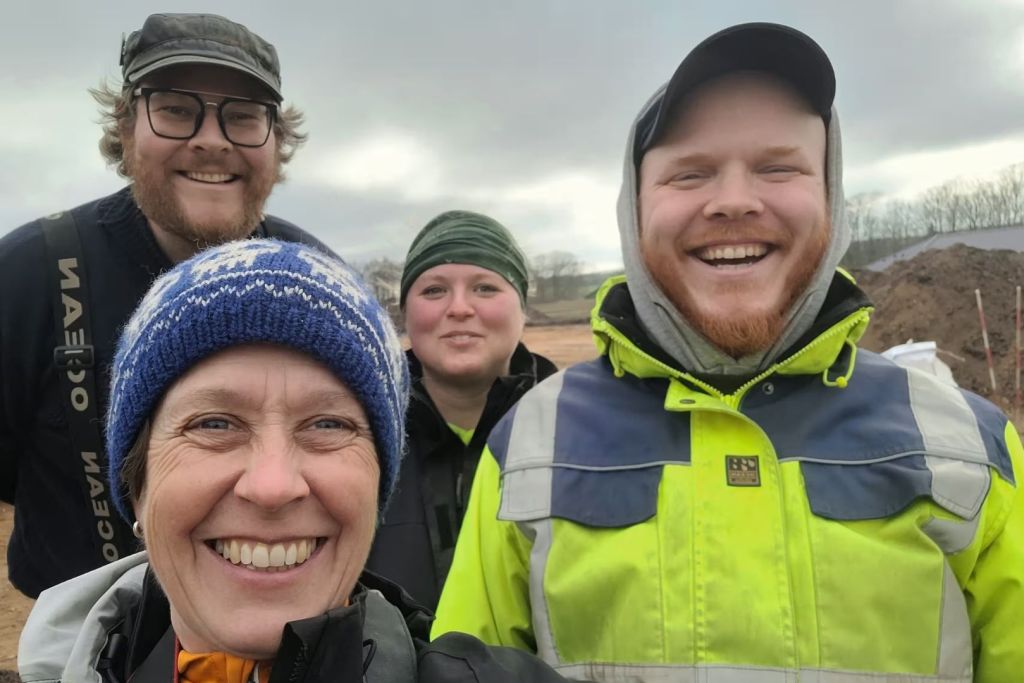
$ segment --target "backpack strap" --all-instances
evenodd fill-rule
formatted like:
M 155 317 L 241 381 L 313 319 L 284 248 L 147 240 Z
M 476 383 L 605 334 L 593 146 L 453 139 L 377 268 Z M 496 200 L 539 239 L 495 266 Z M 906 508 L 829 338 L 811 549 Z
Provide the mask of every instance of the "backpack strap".
M 47 254 L 46 267 L 51 295 L 56 343 L 53 353 L 54 368 L 60 384 L 61 403 L 64 408 L 75 461 L 79 464 L 80 481 L 86 506 L 94 523 L 92 535 L 98 561 L 97 566 L 114 561 L 133 551 L 128 542 L 125 526 L 121 524 L 111 503 L 106 476 L 106 462 L 97 407 L 99 396 L 96 389 L 96 357 L 90 311 L 91 301 L 78 227 L 71 212 L 66 211 L 41 219 Z
M 368 589 L 364 598 L 365 612 L 363 630 L 364 638 L 374 643 L 370 661 L 364 675 L 364 682 L 369 683 L 396 681 L 413 681 L 418 679 L 416 651 L 406 622 L 400 610 L 389 602 L 378 590 Z

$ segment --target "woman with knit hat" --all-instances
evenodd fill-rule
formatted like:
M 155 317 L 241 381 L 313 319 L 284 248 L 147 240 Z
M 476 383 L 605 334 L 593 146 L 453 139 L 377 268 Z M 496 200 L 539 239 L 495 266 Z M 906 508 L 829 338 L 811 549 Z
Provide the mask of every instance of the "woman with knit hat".
M 467 211 L 447 211 L 428 222 L 410 245 L 401 280 L 400 301 L 411 349 L 407 352 L 412 384 L 407 427 L 409 445 L 397 488 L 378 533 L 366 567 L 402 585 L 416 600 L 435 609 L 450 564 L 476 466 L 490 430 L 498 420 L 531 387 L 557 370 L 548 359 L 528 351 L 521 341 L 524 326 L 528 276 L 525 257 L 509 231 L 491 217 Z
M 403 449 L 408 372 L 397 336 L 383 310 L 347 266 L 310 247 L 269 240 L 248 240 L 207 250 L 158 277 L 126 326 L 115 353 L 106 430 L 110 488 L 117 510 L 132 526 L 144 550 L 57 586 L 41 594 L 21 636 L 18 662 L 23 680 L 258 683 L 285 681 L 390 681 L 563 680 L 533 657 L 491 648 L 464 634 L 426 644 L 429 613 L 408 601 L 398 586 L 362 572 L 379 516 L 393 493 Z

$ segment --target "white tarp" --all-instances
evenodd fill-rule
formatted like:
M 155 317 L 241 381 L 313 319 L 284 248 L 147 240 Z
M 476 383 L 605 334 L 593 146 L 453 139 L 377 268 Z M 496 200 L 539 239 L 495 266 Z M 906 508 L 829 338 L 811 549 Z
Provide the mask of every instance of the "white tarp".
M 932 341 L 915 342 L 911 341 L 888 349 L 881 354 L 903 367 L 915 368 L 937 376 L 944 382 L 952 386 L 958 386 L 954 378 L 950 367 L 937 356 L 937 344 Z

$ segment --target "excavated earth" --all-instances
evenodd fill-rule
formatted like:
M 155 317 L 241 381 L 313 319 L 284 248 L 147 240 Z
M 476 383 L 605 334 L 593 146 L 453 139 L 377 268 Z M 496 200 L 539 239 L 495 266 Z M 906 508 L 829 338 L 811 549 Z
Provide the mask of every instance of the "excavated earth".
M 876 352 L 909 341 L 935 341 L 940 351 L 939 356 L 951 369 L 957 382 L 963 387 L 990 399 L 1012 415 L 1015 377 L 1015 287 L 1024 285 L 1024 252 L 1001 250 L 988 251 L 960 245 L 941 250 L 926 251 L 909 260 L 896 263 L 882 273 L 862 271 L 855 274 L 861 287 L 868 293 L 877 308 L 861 345 Z M 980 289 L 994 365 L 997 390 L 991 388 L 975 292 Z

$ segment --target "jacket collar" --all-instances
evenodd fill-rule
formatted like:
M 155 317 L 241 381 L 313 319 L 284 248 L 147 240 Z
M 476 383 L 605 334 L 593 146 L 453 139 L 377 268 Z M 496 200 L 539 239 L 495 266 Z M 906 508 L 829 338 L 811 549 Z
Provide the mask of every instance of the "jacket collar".
M 146 553 L 136 553 L 48 589 L 40 595 L 22 631 L 19 647 L 19 669 L 23 680 L 58 680 L 75 681 L 96 679 L 95 668 L 97 661 L 102 662 L 106 642 L 113 642 L 109 635 L 123 626 L 127 615 L 138 605 L 146 572 Z
M 825 380 L 836 373 L 845 374 L 852 366 L 855 345 L 865 332 L 872 310 L 871 301 L 842 270 L 836 272 L 824 302 L 814 322 L 800 338 L 780 355 L 778 360 L 761 373 L 742 376 L 732 383 L 727 377 L 703 375 L 682 367 L 646 333 L 640 321 L 624 275 L 609 278 L 599 290 L 591 323 L 601 354 L 608 357 L 616 376 L 628 373 L 642 378 L 663 377 L 681 379 L 713 394 L 732 393 L 749 383 L 776 373 L 787 375 L 823 374 Z
M 302 680 L 328 672 L 331 680 L 364 680 L 364 673 L 372 667 L 391 672 L 415 666 L 412 637 L 427 640 L 432 616 L 397 585 L 369 572 L 364 572 L 347 605 L 314 617 L 285 624 L 282 641 L 273 665 L 272 680 Z M 175 665 L 175 637 L 170 625 L 169 604 L 153 577 L 147 576 L 147 588 L 136 614 L 131 649 L 134 659 L 129 661 L 124 678 L 132 683 L 167 683 Z M 412 680 L 414 676 L 406 676 L 400 680 Z
M 167 683 L 173 670 L 173 639 L 168 601 L 150 573 L 145 552 L 140 552 L 53 587 L 41 594 L 22 632 L 18 665 L 24 680 L 96 680 L 98 668 L 107 669 L 104 680 L 127 681 L 130 674 L 147 670 L 161 674 L 152 680 Z M 389 637 L 394 641 L 396 617 L 405 635 L 427 641 L 432 617 L 429 611 L 415 603 L 399 586 L 365 571 L 352 595 L 350 604 L 314 618 L 290 623 L 277 660 L 284 668 L 294 665 L 285 656 L 295 656 L 295 666 L 339 665 L 342 674 L 351 670 L 361 681 L 364 638 Z M 368 599 L 383 618 L 368 623 L 369 630 L 364 636 L 364 621 Z M 380 664 L 390 664 L 390 645 L 377 655 Z M 350 657 L 352 662 L 342 662 L 341 656 Z M 340 674 L 339 680 L 351 680 Z
M 547 358 L 530 352 L 521 341 L 510 358 L 510 374 L 497 377 L 488 397 L 488 402 L 477 428 L 485 436 L 490 430 L 491 424 L 485 424 L 489 405 L 493 403 L 503 411 L 507 407 L 508 395 L 514 395 L 531 387 L 537 382 L 557 372 L 557 367 Z M 406 352 L 411 382 L 411 398 L 408 419 L 422 429 L 417 431 L 420 437 L 430 440 L 423 446 L 429 449 L 454 437 L 423 384 L 423 366 L 410 348 Z M 501 414 L 492 416 L 495 422 Z M 434 425 L 432 430 L 427 425 Z
M 510 360 L 510 373 L 504 377 L 516 378 L 524 376 L 539 377 L 549 366 L 554 369 L 553 365 L 546 359 L 530 352 L 523 343 L 519 341 Z M 406 355 L 409 366 L 410 378 L 414 383 L 422 384 L 423 370 L 422 365 L 411 349 L 407 349 Z

